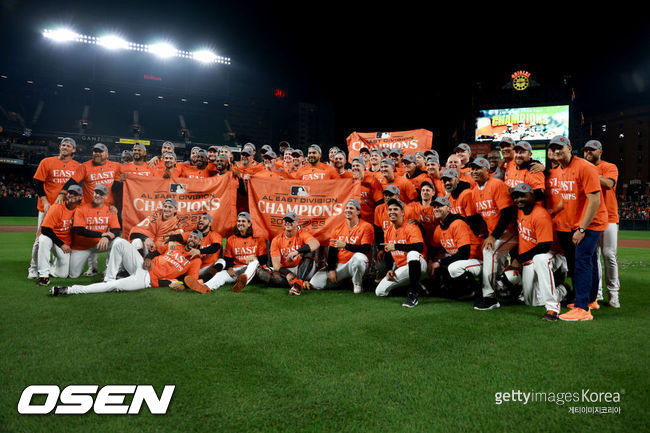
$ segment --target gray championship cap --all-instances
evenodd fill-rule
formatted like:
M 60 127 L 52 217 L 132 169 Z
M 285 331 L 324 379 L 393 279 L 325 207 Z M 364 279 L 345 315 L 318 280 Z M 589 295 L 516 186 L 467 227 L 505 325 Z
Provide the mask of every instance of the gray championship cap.
M 454 149 L 455 152 L 462 151 L 471 152 L 471 148 L 468 144 L 464 143 L 459 143 Z
M 168 199 L 164 200 L 163 205 L 165 204 L 169 204 L 176 208 L 178 208 L 178 205 L 176 200 L 172 198 L 166 198 Z
M 377 154 L 381 156 L 383 156 L 382 151 L 380 149 L 376 148 L 374 149 L 370 152 L 371 156 L 373 154 Z
M 177 159 L 177 157 L 175 153 L 175 152 L 170 151 L 163 153 L 163 157 L 167 156 L 168 155 L 172 156 L 175 159 Z
M 162 146 L 171 146 L 172 150 L 173 149 L 175 148 L 175 144 L 173 142 L 169 141 L 164 141 L 166 142 L 163 142 Z
M 380 165 L 383 164 L 389 165 L 395 167 L 395 161 L 389 158 L 385 158 L 381 161 Z
M 314 149 L 320 154 L 322 154 L 322 151 L 320 146 L 316 144 L 313 144 L 308 147 L 308 150 L 313 149 Z
M 515 143 L 514 139 L 508 136 L 504 137 L 503 137 L 497 142 L 500 143 L 501 147 L 505 147 L 504 146 L 505 143 L 506 147 L 514 147 Z
M 490 165 L 486 158 L 478 157 L 472 161 L 467 164 L 471 167 L 486 168 L 490 169 Z
M 146 149 L 145 145 L 139 142 L 137 142 L 132 146 L 135 148 L 139 148 L 145 152 L 146 154 Z
M 267 152 L 272 150 L 272 147 L 270 145 L 266 144 L 262 146 L 260 152 L 263 154 Z
M 298 221 L 298 217 L 296 213 L 292 211 L 286 213 L 283 219 L 285 220 L 288 219 L 294 222 Z
M 241 154 L 245 154 L 249 156 L 252 156 L 254 151 L 251 146 L 246 145 L 242 148 L 241 153 Z
M 129 150 L 123 150 L 121 154 L 121 155 L 122 158 L 127 157 L 131 157 L 129 158 L 133 159 L 133 155 L 131 151 Z
M 108 152 L 108 149 L 106 145 L 102 143 L 97 143 L 92 147 L 93 151 L 98 150 L 102 151 L 103 152 Z
M 402 209 L 404 209 L 404 204 L 400 199 L 396 198 L 392 198 L 387 201 L 387 206 L 396 205 L 400 207 Z
M 352 159 L 351 163 L 357 163 L 363 165 L 365 167 L 366 164 L 364 158 L 360 157 L 356 157 Z
M 102 184 L 97 184 L 99 185 L 96 185 L 93 191 L 98 192 L 103 195 L 108 195 L 109 189 L 106 185 Z
M 596 140 L 589 140 L 584 146 L 585 149 L 602 150 L 602 144 L 600 141 Z
M 530 143 L 526 141 L 520 141 L 515 144 L 514 148 L 521 148 L 530 152 L 532 152 L 532 147 Z
M 263 158 L 266 159 L 273 159 L 277 158 L 277 157 L 276 153 L 272 150 L 268 150 L 263 154 Z
M 394 185 L 389 185 L 383 190 L 383 194 L 387 192 L 394 195 L 400 195 L 400 190 L 398 186 Z
M 73 193 L 77 195 L 82 195 L 82 190 L 81 186 L 77 185 L 71 185 L 67 190 L 68 193 Z
M 437 154 L 433 155 L 433 154 L 426 157 L 426 163 L 433 162 L 439 164 L 440 164 L 439 158 Z
M 196 236 L 202 241 L 204 236 L 202 232 L 198 230 L 194 230 L 190 232 L 190 235 L 194 235 Z
M 359 201 L 355 199 L 349 199 L 346 203 L 346 207 L 347 205 L 351 205 L 353 206 L 358 210 L 359 210 L 361 209 L 361 205 Z
M 550 141 L 548 146 L 550 147 L 552 145 L 568 146 L 571 144 L 568 138 L 561 135 L 555 135 Z
M 251 147 L 255 152 L 256 150 L 256 145 L 251 142 L 249 142 L 245 144 L 244 147 Z
M 401 149 L 402 148 L 391 148 L 389 152 L 389 156 L 395 154 L 401 156 L 403 153 Z
M 209 213 L 205 212 L 200 215 L 202 216 L 206 216 L 212 225 L 213 222 L 213 219 L 211 215 Z
M 459 176 L 459 174 L 457 170 L 452 168 L 448 168 L 443 171 L 441 178 L 442 179 L 447 178 L 451 179 L 455 177 L 458 178 Z
M 443 196 L 437 196 L 433 201 L 433 206 L 451 206 L 450 202 L 448 198 Z
M 292 156 L 297 157 L 303 157 L 303 153 L 302 150 L 298 149 L 293 149 L 291 153 Z
M 525 183 L 518 183 L 511 191 L 511 195 L 516 195 L 520 194 L 523 195 L 529 193 L 533 193 L 533 189 L 529 184 Z
M 60 144 L 68 143 L 72 145 L 75 150 L 76 148 L 76 141 L 72 138 L 68 137 L 64 137 L 61 141 Z
M 411 163 L 415 164 L 416 162 L 415 156 L 411 154 L 408 154 L 403 157 L 403 161 L 407 163 Z
M 244 218 L 248 220 L 250 223 L 251 219 L 251 215 L 247 212 L 240 212 L 237 217 L 240 218 Z

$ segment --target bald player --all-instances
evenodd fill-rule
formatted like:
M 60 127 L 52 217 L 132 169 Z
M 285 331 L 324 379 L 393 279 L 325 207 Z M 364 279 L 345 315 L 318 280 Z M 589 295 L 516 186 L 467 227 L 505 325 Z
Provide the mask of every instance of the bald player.
M 36 233 L 35 239 L 32 248 L 32 254 L 30 264 L 28 271 L 28 278 L 33 279 L 38 278 L 38 243 L 41 232 L 40 227 L 43 220 L 51 205 L 55 203 L 63 187 L 74 174 L 80 164 L 73 159 L 76 149 L 76 142 L 71 138 L 66 137 L 61 140 L 59 147 L 59 155 L 43 159 L 39 164 L 34 176 L 34 185 L 38 196 L 37 203 L 38 215 Z M 65 203 L 65 192 L 59 201 L 60 205 Z
M 460 179 L 470 184 L 471 187 L 473 187 L 477 184 L 471 175 L 471 168 L 472 167 L 463 167 L 460 155 L 453 154 L 448 157 L 445 167 L 447 169 L 454 169 L 458 171 Z M 470 168 L 468 172 L 467 168 Z
M 344 211 L 345 221 L 340 224 L 332 230 L 330 243 L 328 251 L 326 271 L 319 271 L 311 278 L 310 283 L 314 289 L 321 289 L 338 286 L 346 280 L 351 279 L 354 294 L 363 293 L 362 280 L 369 263 L 368 256 L 371 250 L 374 239 L 374 231 L 372 225 L 360 219 L 361 205 L 357 199 L 351 199 L 346 203 Z
M 618 179 L 618 170 L 617 166 L 602 159 L 602 143 L 597 140 L 589 140 L 583 147 L 584 158 L 596 166 L 599 176 L 601 188 L 601 199 L 605 204 L 608 215 L 608 223 L 601 236 L 597 255 L 598 259 L 599 281 L 598 299 L 602 301 L 602 270 L 600 260 L 601 251 L 604 261 L 604 266 L 609 305 L 615 308 L 620 308 L 619 292 L 620 284 L 618 272 L 617 251 L 618 227 L 619 220 L 617 199 L 615 191 Z

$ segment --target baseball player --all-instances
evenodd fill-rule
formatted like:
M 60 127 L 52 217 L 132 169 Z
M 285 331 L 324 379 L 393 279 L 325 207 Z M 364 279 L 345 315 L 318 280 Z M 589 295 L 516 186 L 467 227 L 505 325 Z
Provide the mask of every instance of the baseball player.
M 514 147 L 514 160 L 515 164 L 511 164 L 505 172 L 504 181 L 511 190 L 520 183 L 526 183 L 532 186 L 536 197 L 538 201 L 544 200 L 545 180 L 544 172 L 535 171 L 531 172 L 532 163 L 536 162 L 532 159 L 532 146 L 527 141 L 518 141 Z
M 103 282 L 87 285 L 74 285 L 67 287 L 55 286 L 50 289 L 50 296 L 60 296 L 78 294 L 102 293 L 116 291 L 133 291 L 153 287 L 160 287 L 169 286 L 174 287 L 178 284 L 175 279 L 185 274 L 197 277 L 200 266 L 200 259 L 192 256 L 190 251 L 198 246 L 203 238 L 200 232 L 192 232 L 184 248 L 172 250 L 167 249 L 162 253 L 153 250 L 145 259 L 132 244 L 121 238 L 116 239 L 107 265 L 106 274 Z M 128 273 L 129 277 L 117 279 L 117 273 L 122 266 Z
M 209 161 L 207 151 L 203 149 L 200 149 L 195 152 L 195 158 L 196 160 L 195 165 L 184 165 L 183 172 L 184 177 L 192 179 L 198 179 L 210 177 L 215 174 L 214 170 L 208 166 Z
M 168 242 L 171 235 L 182 232 L 180 222 L 177 217 L 177 211 L 178 205 L 175 199 L 171 198 L 167 198 L 162 204 L 162 208 L 153 212 L 131 229 L 128 239 L 141 253 L 144 257 L 149 252 L 156 249 L 160 251 L 164 248 L 164 244 Z
M 237 218 L 237 222 L 232 235 L 227 240 L 222 263 L 216 265 L 218 272 L 205 283 L 191 276 L 186 276 L 184 280 L 186 286 L 193 290 L 203 293 L 216 290 L 225 284 L 235 283 L 231 289 L 235 292 L 241 292 L 246 285 L 254 278 L 259 267 L 267 265 L 268 259 L 266 241 L 259 237 L 255 237 L 253 233 L 250 213 L 240 212 Z
M 354 178 L 351 172 L 345 168 L 347 161 L 347 155 L 341 150 L 339 150 L 334 154 L 332 162 L 332 166 L 335 170 L 337 174 L 338 178 L 344 179 L 345 178 Z
M 448 157 L 445 167 L 445 169 L 455 169 L 459 174 L 459 178 L 464 181 L 470 184 L 472 188 L 477 184 L 471 175 L 471 166 L 463 167 L 461 158 L 458 154 L 453 154 Z
M 394 161 L 394 167 L 395 167 L 394 171 L 396 176 L 404 176 L 405 172 L 406 172 L 403 161 L 403 153 L 401 148 L 391 148 L 388 153 L 388 157 Z
M 372 224 L 374 221 L 374 212 L 377 205 L 383 198 L 382 188 L 380 183 L 372 173 L 365 170 L 366 166 L 366 161 L 360 157 L 356 157 L 352 160 L 351 167 L 351 171 L 356 183 L 360 183 L 361 187 L 360 199 L 361 209 L 361 219 Z
M 177 164 L 177 155 L 172 151 L 166 151 L 161 160 L 162 164 L 162 168 L 157 168 L 157 176 L 167 179 L 173 177 L 179 178 L 182 177 L 188 177 L 184 175 L 184 170 L 185 164 Z
M 470 184 L 462 180 L 460 180 L 459 173 L 456 169 L 444 169 L 441 179 L 444 184 L 445 197 L 449 200 L 452 213 L 466 217 L 471 214 L 473 214 L 472 208 L 474 204 L 472 200 L 472 194 Z
M 416 200 L 418 196 L 418 192 L 413 184 L 409 180 L 402 176 L 397 174 L 394 159 L 386 158 L 380 162 L 380 171 L 381 175 L 377 178 L 385 191 L 388 186 L 394 185 L 399 188 L 400 194 L 400 198 L 403 203 L 409 203 L 414 200 Z
M 620 288 L 617 257 L 618 221 L 619 223 L 618 206 L 615 189 L 618 179 L 618 169 L 616 165 L 602 160 L 602 142 L 595 140 L 590 140 L 584 146 L 583 150 L 585 159 L 595 165 L 598 171 L 601 188 L 601 199 L 605 204 L 608 215 L 608 224 L 600 239 L 597 256 L 598 257 L 599 285 L 598 299 L 602 301 L 602 270 L 600 260 L 601 252 L 604 260 L 605 276 L 608 295 L 609 305 L 615 308 L 620 308 L 619 292 Z
M 106 203 L 109 193 L 108 187 L 100 183 L 94 188 L 94 198 L 92 202 L 80 205 L 75 211 L 73 219 L 73 226 L 74 234 L 71 247 L 70 266 L 70 277 L 75 278 L 79 277 L 88 258 L 92 254 L 109 250 L 112 241 L 119 236 L 121 231 L 117 215 L 111 211 Z
M 512 137 L 505 135 L 495 144 L 500 150 L 502 158 L 499 162 L 499 166 L 494 173 L 493 176 L 499 179 L 504 180 L 506 171 L 515 164 L 514 159 L 514 149 L 515 141 Z
M 432 183 L 427 180 L 421 183 L 420 188 L 420 199 L 407 204 L 405 210 L 405 218 L 410 222 L 415 222 L 421 228 L 425 242 L 429 243 L 433 238 L 433 234 L 438 223 L 434 214 L 433 201 L 435 197 L 435 189 Z
M 38 285 L 43 286 L 49 285 L 49 279 L 50 275 L 57 278 L 66 278 L 69 274 L 69 270 L 72 236 L 72 230 L 74 211 L 81 202 L 82 190 L 80 186 L 74 185 L 69 188 L 65 204 L 54 203 L 48 211 L 42 223 L 39 238 L 38 261 Z M 50 265 L 50 258 L 51 252 L 54 256 L 54 262 Z
M 368 267 L 368 259 L 374 239 L 374 231 L 372 225 L 360 219 L 361 205 L 357 199 L 351 199 L 346 203 L 344 211 L 345 221 L 332 230 L 327 259 L 327 270 L 318 272 L 311 278 L 310 283 L 313 288 L 322 289 L 340 285 L 344 280 L 351 279 L 353 286 L 353 293 L 358 294 L 363 292 L 362 279 Z
M 544 306 L 546 311 L 542 319 L 548 321 L 557 321 L 560 313 L 560 303 L 566 295 L 566 290 L 563 285 L 556 285 L 553 274 L 559 269 L 567 270 L 566 258 L 562 255 L 552 251 L 554 237 L 552 220 L 550 215 L 542 205 L 538 203 L 537 197 L 532 186 L 526 183 L 519 183 L 511 190 L 511 195 L 517 208 L 518 240 L 518 253 L 511 263 L 510 268 L 521 270 L 523 295 L 525 305 Z
M 435 187 L 436 195 L 442 195 L 445 189 L 444 184 L 441 178 L 441 170 L 438 154 L 434 155 L 430 155 L 426 157 L 425 168 L 430 181 Z
M 155 156 L 148 161 L 148 165 L 155 168 L 159 170 L 164 170 L 165 168 L 163 159 L 165 154 L 169 152 L 175 153 L 175 146 L 173 142 L 169 141 L 166 141 L 162 144 L 160 156 Z
M 377 149 L 373 149 L 370 153 L 370 163 L 368 166 L 368 171 L 376 177 L 381 174 L 380 171 L 380 163 L 383 158 L 381 150 Z
M 202 213 L 199 217 L 195 231 L 202 233 L 202 240 L 198 248 L 193 249 L 189 252 L 194 256 L 199 256 L 201 260 L 201 265 L 199 277 L 204 279 L 212 273 L 208 270 L 218 262 L 223 243 L 223 237 L 217 232 L 212 230 L 213 217 L 208 213 Z M 186 244 L 190 234 L 189 232 L 177 232 L 169 236 L 169 242 L 173 244 L 168 247 L 174 249 L 173 243 Z
M 570 267 L 572 263 L 568 256 L 573 254 L 573 283 L 575 294 L 574 308 L 558 317 L 562 320 L 569 321 L 593 320 L 590 310 L 599 308 L 597 301 L 598 286 L 597 247 L 601 234 L 607 227 L 607 210 L 601 198 L 601 188 L 597 169 L 594 165 L 583 159 L 572 155 L 572 147 L 568 138 L 557 135 L 550 140 L 549 147 L 562 170 L 562 179 L 560 180 L 563 214 L 572 232 L 558 232 L 558 238 Z
M 313 144 L 308 147 L 307 160 L 308 164 L 300 168 L 293 177 L 298 180 L 322 180 L 337 179 L 339 177 L 335 170 L 331 165 L 321 162 L 322 151 L 319 145 Z
M 471 148 L 468 144 L 464 143 L 459 143 L 454 149 L 455 154 L 460 158 L 460 163 L 461 167 L 459 170 L 461 177 L 471 177 L 471 168 L 467 165 L 471 159 L 472 153 Z
M 405 218 L 405 204 L 396 198 L 387 201 L 388 213 L 391 224 L 384 232 L 384 258 L 389 269 L 384 277 L 377 286 L 375 292 L 377 296 L 387 296 L 396 288 L 408 285 L 408 292 L 407 297 L 402 306 L 412 309 L 418 305 L 418 294 L 421 290 L 420 279 L 427 269 L 427 263 L 425 259 L 426 247 L 420 230 L 417 225 L 409 223 Z
M 319 242 L 309 233 L 299 227 L 299 220 L 296 212 L 288 212 L 284 217 L 284 231 L 272 239 L 270 250 L 270 255 L 272 268 L 270 272 L 260 268 L 258 275 L 263 282 L 282 287 L 290 287 L 290 294 L 299 296 L 303 288 L 310 289 L 309 280 L 314 273 L 314 253 L 320 246 Z
M 133 154 L 131 151 L 127 150 L 123 150 L 121 154 L 120 161 L 121 164 L 124 165 L 128 164 L 133 161 Z
M 262 155 L 263 165 L 264 169 L 256 172 L 252 176 L 260 178 L 281 179 L 285 179 L 290 176 L 286 172 L 279 171 L 277 164 L 277 157 L 276 153 L 272 150 L 268 150 Z
M 37 226 L 35 238 L 32 248 L 32 254 L 30 264 L 28 271 L 28 278 L 33 279 L 38 278 L 38 245 L 41 224 L 50 206 L 55 203 L 63 187 L 74 174 L 80 164 L 73 159 L 76 148 L 76 142 L 71 138 L 66 137 L 61 140 L 59 147 L 59 155 L 43 159 L 39 164 L 34 176 L 34 184 L 38 197 L 37 201 L 38 215 Z M 64 201 L 62 197 L 59 201 L 62 205 Z
M 451 296 L 458 297 L 480 291 L 480 285 L 475 278 L 481 277 L 482 261 L 482 245 L 483 241 L 474 234 L 461 215 L 452 213 L 452 205 L 448 198 L 439 196 L 434 199 L 433 203 L 434 213 L 439 223 L 435 230 L 433 237 L 433 245 L 443 250 L 444 255 L 440 258 L 434 259 L 429 268 L 431 277 L 438 275 L 442 276 L 443 281 L 447 276 L 451 279 L 452 291 Z
M 144 144 L 136 142 L 133 147 L 132 151 L 133 161 L 127 164 L 120 166 L 118 173 L 114 181 L 125 182 L 128 173 L 133 173 L 134 175 L 145 176 L 153 176 L 157 174 L 157 169 L 146 163 L 147 150 Z
M 474 206 L 468 218 L 471 227 L 477 227 L 482 219 L 487 229 L 487 236 L 483 245 L 483 259 L 482 278 L 483 282 L 482 297 L 477 298 L 474 308 L 478 310 L 489 310 L 501 307 L 495 296 L 496 277 L 502 273 L 509 253 L 517 244 L 517 234 L 514 226 L 515 214 L 515 208 L 507 187 L 504 182 L 494 177 L 489 178 L 489 162 L 484 158 L 478 157 L 469 164 L 472 169 L 472 176 L 477 185 L 472 190 L 472 199 Z
M 415 187 L 417 191 L 420 191 L 420 186 L 423 181 L 429 181 L 429 177 L 426 172 L 418 168 L 415 155 L 410 154 L 406 154 L 402 159 L 403 164 L 405 169 L 404 177 L 410 181 Z

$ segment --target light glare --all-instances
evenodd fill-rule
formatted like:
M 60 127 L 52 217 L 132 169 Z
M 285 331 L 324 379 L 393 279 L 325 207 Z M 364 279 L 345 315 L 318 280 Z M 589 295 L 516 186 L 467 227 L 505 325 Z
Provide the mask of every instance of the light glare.
M 160 43 L 154 44 L 148 47 L 148 51 L 160 57 L 165 58 L 175 56 L 177 52 L 176 48 L 169 44 L 165 43 Z
M 98 39 L 97 44 L 102 46 L 110 50 L 123 49 L 129 49 L 129 43 L 125 40 L 117 36 L 113 35 L 108 35 Z

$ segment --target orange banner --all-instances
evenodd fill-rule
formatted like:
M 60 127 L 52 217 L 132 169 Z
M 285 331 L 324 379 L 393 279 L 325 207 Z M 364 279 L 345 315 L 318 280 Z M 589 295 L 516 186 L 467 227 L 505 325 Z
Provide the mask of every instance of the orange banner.
M 213 219 L 212 229 L 224 237 L 230 235 L 236 222 L 236 192 L 238 184 L 236 180 L 229 176 L 222 176 L 199 179 L 173 178 L 168 179 L 129 175 L 124 183 L 123 194 L 122 225 L 124 234 L 128 234 L 133 226 L 137 224 L 156 210 L 161 209 L 164 201 L 168 198 L 173 198 L 178 204 L 177 216 L 184 231 L 190 231 L 195 229 L 200 215 L 205 212 L 209 213 Z
M 323 245 L 329 244 L 331 230 L 345 220 L 344 213 L 345 204 L 350 198 L 360 199 L 360 183 L 356 183 L 351 179 L 341 179 L 321 181 L 279 180 L 252 177 L 249 181 L 249 207 L 255 235 L 270 240 L 284 230 L 283 219 L 288 212 L 295 212 L 299 218 L 300 226 L 314 236 Z
M 349 160 L 359 155 L 361 148 L 366 147 L 371 151 L 374 149 L 392 148 L 396 147 L 402 149 L 403 154 L 414 154 L 420 151 L 423 152 L 432 148 L 433 133 L 425 129 L 418 129 L 416 130 L 394 132 L 377 132 L 365 133 L 353 132 L 347 137 L 347 141 L 349 156 Z

